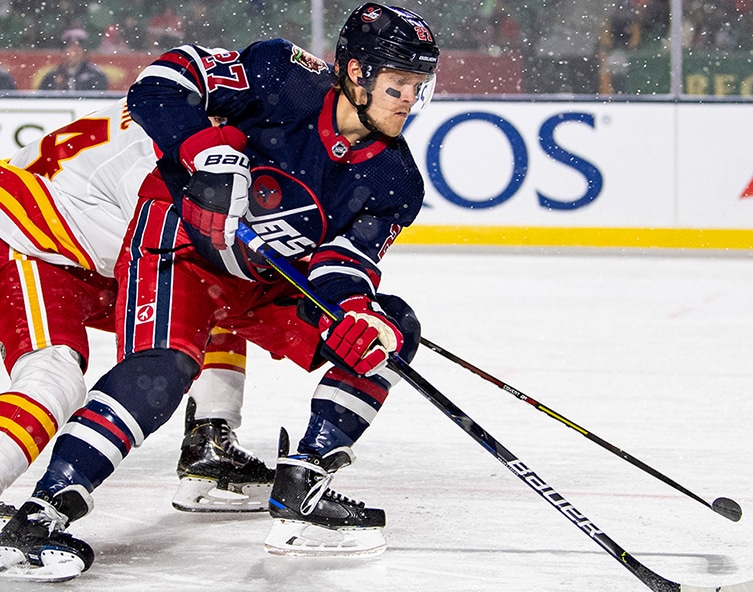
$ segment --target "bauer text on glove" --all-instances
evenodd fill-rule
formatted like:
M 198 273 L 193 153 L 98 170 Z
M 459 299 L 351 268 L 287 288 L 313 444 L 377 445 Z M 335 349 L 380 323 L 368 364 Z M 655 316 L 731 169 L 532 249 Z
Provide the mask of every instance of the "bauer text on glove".
M 325 357 L 330 352 L 360 375 L 370 375 L 382 368 L 386 363 L 390 352 L 398 352 L 403 345 L 403 335 L 396 325 L 389 319 L 378 304 L 366 296 L 359 295 L 348 298 L 339 304 L 345 314 L 339 321 L 333 321 L 328 317 L 322 316 L 319 325 L 325 345 Z
M 242 152 L 246 144 L 246 135 L 240 130 L 231 126 L 207 128 L 191 136 L 181 144 L 180 153 L 181 162 L 192 175 L 187 185 L 182 207 L 182 218 L 212 240 L 213 247 L 221 250 L 231 246 L 235 241 L 235 234 L 240 219 L 248 210 L 248 193 L 251 182 L 248 157 Z

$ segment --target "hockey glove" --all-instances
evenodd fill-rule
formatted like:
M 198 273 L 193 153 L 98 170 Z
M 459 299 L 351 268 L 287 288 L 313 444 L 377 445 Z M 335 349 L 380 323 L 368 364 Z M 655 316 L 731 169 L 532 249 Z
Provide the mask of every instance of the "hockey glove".
M 369 376 L 385 366 L 390 352 L 398 352 L 403 344 L 403 336 L 399 329 L 386 315 L 378 304 L 365 295 L 357 295 L 346 299 L 339 305 L 346 314 L 343 318 L 334 322 L 324 314 L 320 320 L 319 326 L 325 346 L 323 352 L 326 358 L 330 352 L 340 361 L 360 375 Z
M 239 221 L 248 209 L 248 193 L 251 182 L 248 157 L 243 152 L 247 140 L 243 131 L 231 126 L 207 128 L 191 136 L 182 143 L 180 150 L 181 163 L 192 175 L 187 185 L 182 207 L 182 218 L 210 239 L 216 249 L 222 250 L 233 245 Z

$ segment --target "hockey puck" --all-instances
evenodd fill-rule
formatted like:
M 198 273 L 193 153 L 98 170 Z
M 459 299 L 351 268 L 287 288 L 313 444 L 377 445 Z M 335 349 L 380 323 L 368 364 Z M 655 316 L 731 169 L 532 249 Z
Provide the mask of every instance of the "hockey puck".
M 712 509 L 719 514 L 732 521 L 738 522 L 742 516 L 742 510 L 739 504 L 733 500 L 728 498 L 721 497 L 714 500 L 712 504 Z

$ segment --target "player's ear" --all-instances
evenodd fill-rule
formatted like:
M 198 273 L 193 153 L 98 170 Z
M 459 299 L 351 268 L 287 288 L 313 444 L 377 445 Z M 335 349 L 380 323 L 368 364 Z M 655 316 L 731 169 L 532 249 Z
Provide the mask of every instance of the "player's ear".
M 364 82 L 362 70 L 358 60 L 354 59 L 349 59 L 347 66 L 347 76 L 354 85 L 363 86 Z

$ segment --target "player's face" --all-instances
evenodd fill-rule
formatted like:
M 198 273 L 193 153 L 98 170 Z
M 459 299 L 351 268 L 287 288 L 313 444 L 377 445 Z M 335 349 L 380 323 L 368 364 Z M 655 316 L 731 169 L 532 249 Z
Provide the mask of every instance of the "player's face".
M 390 69 L 383 69 L 377 75 L 372 92 L 372 102 L 368 110 L 368 114 L 375 126 L 380 132 L 389 137 L 396 137 L 401 133 L 411 109 L 416 103 L 422 88 L 427 81 L 426 75 Z

